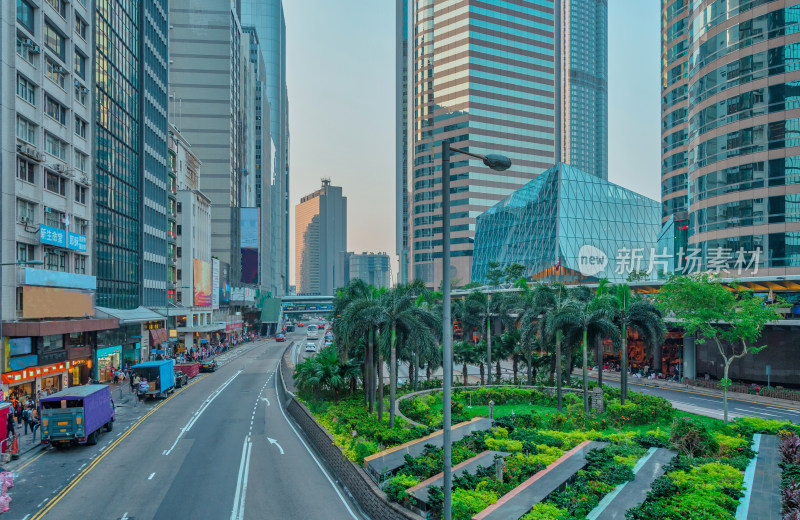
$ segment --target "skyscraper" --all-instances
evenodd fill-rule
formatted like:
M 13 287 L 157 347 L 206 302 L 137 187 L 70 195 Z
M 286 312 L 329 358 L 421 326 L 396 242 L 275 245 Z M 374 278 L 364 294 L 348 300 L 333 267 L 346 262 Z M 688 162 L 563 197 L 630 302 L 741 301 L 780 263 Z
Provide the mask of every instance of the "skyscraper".
M 450 277 L 464 283 L 470 281 L 476 216 L 560 160 L 574 161 L 590 174 L 607 179 L 607 100 L 606 77 L 607 45 L 606 2 L 577 0 L 555 0 L 491 3 L 475 0 L 462 0 L 455 4 L 441 0 L 412 0 L 413 10 L 408 30 L 412 72 L 408 77 L 410 133 L 406 170 L 398 169 L 398 184 L 403 173 L 407 174 L 410 275 L 436 287 L 441 281 L 441 163 L 439 148 L 442 138 L 476 153 L 501 153 L 512 159 L 512 169 L 502 173 L 492 171 L 477 160 L 455 155 L 452 162 L 451 181 L 453 250 Z M 403 70 L 402 56 L 398 51 L 398 75 Z M 398 229 L 398 250 L 404 230 Z M 398 125 L 398 142 L 402 142 L 402 128 Z M 402 44 L 402 31 L 399 27 L 398 43 Z M 398 193 L 398 219 L 402 217 Z
M 395 112 L 396 140 L 396 248 L 399 258 L 399 270 L 398 283 L 408 283 L 409 257 L 409 203 L 408 180 L 408 155 L 409 151 L 408 140 L 409 126 L 408 113 L 408 100 L 409 43 L 408 39 L 409 29 L 409 0 L 396 0 L 396 60 L 395 64 L 396 84 L 395 92 L 396 108 Z
M 342 188 L 330 185 L 330 180 L 324 178 L 320 189 L 304 197 L 296 207 L 295 228 L 295 272 L 296 291 L 298 295 L 333 295 L 335 290 L 345 282 L 338 273 L 343 273 L 341 263 L 347 250 L 347 198 L 342 195 Z
M 96 43 L 95 62 L 96 90 L 96 157 L 95 186 L 97 293 L 97 306 L 126 309 L 140 306 L 163 307 L 167 301 L 167 192 L 169 185 L 167 158 L 167 71 L 168 25 L 166 0 L 156 0 L 142 3 L 117 0 L 97 0 L 95 4 Z
M 739 251 L 761 250 L 759 276 L 800 274 L 800 155 L 797 134 L 800 122 L 795 111 L 799 93 L 800 45 L 793 36 L 800 30 L 800 4 L 772 1 L 742 2 L 662 0 L 662 218 L 665 222 L 676 213 L 689 210 L 689 249 L 698 248 L 702 254 L 704 267 L 708 267 L 710 260 L 733 260 Z
M 271 234 L 269 240 L 273 246 L 271 266 L 273 266 L 272 280 L 281 280 L 277 285 L 282 292 L 288 291 L 289 281 L 289 182 L 290 178 L 289 143 L 289 106 L 286 82 L 286 27 L 282 0 L 241 0 L 241 19 L 243 26 L 255 26 L 266 66 L 266 96 L 269 106 L 269 120 L 271 149 L 269 153 L 264 150 L 265 161 L 269 158 L 272 177 Z

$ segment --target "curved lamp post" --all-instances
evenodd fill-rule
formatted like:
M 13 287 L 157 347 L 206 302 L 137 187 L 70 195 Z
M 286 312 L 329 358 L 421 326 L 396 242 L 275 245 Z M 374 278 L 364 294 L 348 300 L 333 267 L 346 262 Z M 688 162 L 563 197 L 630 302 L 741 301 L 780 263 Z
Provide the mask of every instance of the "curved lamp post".
M 450 260 L 450 158 L 451 152 L 459 153 L 479 159 L 488 167 L 496 171 L 505 171 L 511 166 L 511 159 L 498 154 L 491 154 L 483 155 L 470 152 L 463 149 L 452 147 L 448 141 L 444 140 L 441 147 L 442 175 L 442 194 L 443 280 L 443 387 L 443 454 L 444 520 L 452 520 L 452 465 L 451 434 L 451 402 L 453 359 L 452 340 L 451 303 Z

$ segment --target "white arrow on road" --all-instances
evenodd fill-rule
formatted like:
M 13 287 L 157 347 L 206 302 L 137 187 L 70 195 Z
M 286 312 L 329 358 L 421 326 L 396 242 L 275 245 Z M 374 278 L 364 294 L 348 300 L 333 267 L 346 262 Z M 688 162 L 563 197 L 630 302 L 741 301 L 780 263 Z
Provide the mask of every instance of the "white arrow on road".
M 284 451 L 280 445 L 281 444 L 278 444 L 277 440 L 271 438 L 267 438 L 271 445 L 272 444 L 276 445 L 280 451 L 280 452 L 283 456 L 284 452 Z
M 269 398 L 264 397 L 261 398 L 262 401 L 266 401 L 268 407 L 269 405 L 270 407 L 270 403 L 268 399 Z

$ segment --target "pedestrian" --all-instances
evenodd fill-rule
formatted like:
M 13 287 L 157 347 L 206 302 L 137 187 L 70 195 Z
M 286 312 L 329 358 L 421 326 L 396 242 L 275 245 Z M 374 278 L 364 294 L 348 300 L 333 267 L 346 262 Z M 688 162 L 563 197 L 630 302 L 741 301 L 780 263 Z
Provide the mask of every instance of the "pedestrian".
M 33 431 L 31 423 L 31 409 L 26 406 L 23 410 L 22 415 L 24 426 L 24 435 L 27 435 L 29 427 Z
M 14 408 L 15 414 L 17 421 L 17 425 L 20 426 L 22 425 L 22 416 L 23 408 L 21 403 L 18 399 L 15 403 L 15 407 Z
M 134 374 L 131 374 L 129 378 L 130 392 L 131 393 L 133 393 L 137 383 L 138 383 L 138 380 Z
M 13 414 L 12 414 L 10 410 L 9 413 L 7 417 L 7 437 L 12 439 L 15 435 L 15 427 Z
M 41 424 L 38 415 L 38 410 L 34 409 L 31 414 L 31 419 L 32 441 L 30 442 L 34 443 L 36 438 L 36 432 L 40 425 Z

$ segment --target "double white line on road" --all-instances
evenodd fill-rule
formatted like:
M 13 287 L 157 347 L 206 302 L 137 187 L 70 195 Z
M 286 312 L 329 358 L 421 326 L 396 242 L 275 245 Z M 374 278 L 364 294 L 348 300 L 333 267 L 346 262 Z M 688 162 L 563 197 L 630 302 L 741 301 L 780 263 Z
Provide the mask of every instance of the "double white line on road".
M 252 443 L 250 439 L 250 435 L 247 435 L 243 444 L 243 449 L 238 476 L 236 489 L 231 517 L 231 520 L 244 520 L 246 494 L 250 459 L 252 447 Z
M 190 430 L 191 428 L 216 397 L 220 395 L 224 390 L 242 371 L 241 369 L 232 376 L 210 394 L 197 410 L 193 414 L 189 421 L 187 423 L 180 431 L 174 443 L 169 449 L 162 452 L 162 455 L 169 455 L 175 447 L 184 434 Z

